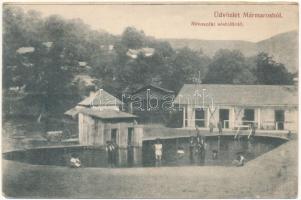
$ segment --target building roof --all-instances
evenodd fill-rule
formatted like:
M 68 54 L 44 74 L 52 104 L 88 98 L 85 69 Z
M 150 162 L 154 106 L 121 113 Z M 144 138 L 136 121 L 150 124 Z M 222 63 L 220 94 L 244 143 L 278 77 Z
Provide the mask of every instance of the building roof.
M 94 82 L 94 81 L 98 79 L 93 78 L 90 76 L 86 74 L 79 74 L 75 76 L 73 80 L 76 81 L 81 81 L 87 86 L 91 86 L 95 85 Z
M 66 115 L 73 117 L 73 118 L 76 117 L 80 110 L 79 108 L 75 107 L 73 108 L 72 108 L 64 113 Z
M 98 110 L 89 108 L 83 108 L 85 109 L 80 109 L 79 112 L 90 116 L 96 117 L 102 119 L 120 119 L 133 118 L 137 118 L 137 116 L 132 114 L 120 111 L 107 109 L 102 110 Z
M 150 88 L 152 88 L 156 90 L 158 90 L 164 93 L 174 94 L 174 91 L 169 90 L 161 87 L 150 84 L 150 85 L 143 86 L 143 87 L 139 89 L 132 93 L 133 95 L 142 92 L 140 91 L 145 91 Z
M 19 54 L 31 53 L 35 51 L 35 48 L 33 47 L 21 47 L 19 48 L 15 51 Z
M 143 56 L 148 57 L 152 56 L 154 54 L 155 50 L 156 49 L 152 48 L 144 47 L 146 48 L 134 49 L 128 49 L 127 53 L 125 54 L 128 56 L 134 59 L 135 59 L 139 56 L 137 55 L 141 53 Z
M 194 94 L 202 94 L 204 88 L 204 93 L 207 99 L 205 99 L 206 105 L 207 105 L 209 99 L 209 101 L 213 100 L 213 104 L 220 105 L 262 106 L 268 105 L 285 106 L 294 106 L 298 105 L 298 90 L 296 86 L 280 85 L 237 85 L 215 84 L 185 84 L 180 91 L 175 99 L 175 104 L 198 104 L 203 101 L 201 96 Z M 197 98 L 197 101 L 193 101 Z
M 101 89 L 92 94 L 88 97 L 82 101 L 78 103 L 78 105 L 85 106 L 107 106 L 114 105 L 119 106 L 117 105 L 122 105 L 122 102 L 117 98 L 105 91 L 106 90 Z

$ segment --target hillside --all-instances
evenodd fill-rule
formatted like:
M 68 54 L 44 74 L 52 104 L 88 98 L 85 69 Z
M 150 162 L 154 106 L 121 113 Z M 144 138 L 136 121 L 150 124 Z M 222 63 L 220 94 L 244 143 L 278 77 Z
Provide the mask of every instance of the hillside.
M 284 64 L 290 72 L 296 72 L 298 69 L 298 33 L 297 31 L 293 31 L 291 32 L 283 33 L 257 43 L 257 51 L 262 51 L 267 52 L 275 58 L 275 60 Z
M 273 56 L 276 61 L 284 64 L 290 72 L 296 72 L 298 69 L 298 31 L 292 31 L 290 32 L 282 33 L 256 43 L 246 41 L 232 40 L 209 40 L 187 39 L 165 39 L 170 43 L 173 48 L 177 48 L 188 47 L 194 50 L 198 50 L 202 49 L 203 52 L 209 56 L 213 56 L 217 50 L 222 48 L 227 49 L 237 49 L 241 51 L 245 56 L 253 56 L 260 52 L 266 52 Z

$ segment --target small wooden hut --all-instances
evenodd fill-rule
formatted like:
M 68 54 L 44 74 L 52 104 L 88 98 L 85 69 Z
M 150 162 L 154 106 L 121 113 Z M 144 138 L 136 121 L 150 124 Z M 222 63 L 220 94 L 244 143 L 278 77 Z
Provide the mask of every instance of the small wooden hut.
M 134 164 L 141 161 L 141 150 L 142 144 L 143 128 L 137 124 L 136 119 L 138 117 L 132 114 L 120 111 L 121 101 L 104 90 L 99 90 L 80 102 L 76 107 L 64 113 L 78 118 L 79 136 L 79 144 L 90 146 L 105 146 L 109 140 L 118 146 L 119 153 L 118 160 L 119 164 L 130 162 Z M 128 155 L 130 151 L 134 155 Z M 132 160 L 128 160 L 131 156 Z

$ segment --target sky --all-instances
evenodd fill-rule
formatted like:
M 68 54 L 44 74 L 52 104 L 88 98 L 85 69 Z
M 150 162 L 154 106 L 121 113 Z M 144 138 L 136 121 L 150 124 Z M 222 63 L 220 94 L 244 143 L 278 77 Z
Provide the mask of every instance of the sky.
M 229 4 L 219 5 L 152 5 L 125 5 L 75 4 L 23 4 L 19 6 L 26 11 L 33 9 L 42 13 L 42 16 L 48 16 L 54 14 L 60 15 L 67 19 L 78 18 L 82 19 L 85 23 L 90 25 L 92 29 L 99 30 L 105 30 L 113 34 L 121 34 L 125 27 L 132 26 L 144 31 L 146 35 L 153 36 L 157 38 L 183 38 L 194 39 L 217 40 L 242 40 L 255 42 L 263 40 L 278 34 L 294 30 L 298 30 L 298 6 L 285 4 L 256 5 L 252 4 L 248 5 L 233 5 Z M 226 14 L 238 13 L 242 16 L 243 12 L 258 13 L 281 13 L 282 18 L 250 18 L 214 17 L 215 12 Z M 240 23 L 244 26 L 226 26 L 222 27 L 214 26 L 191 26 L 192 22 L 206 23 L 211 22 L 216 24 L 220 22 L 231 22 Z

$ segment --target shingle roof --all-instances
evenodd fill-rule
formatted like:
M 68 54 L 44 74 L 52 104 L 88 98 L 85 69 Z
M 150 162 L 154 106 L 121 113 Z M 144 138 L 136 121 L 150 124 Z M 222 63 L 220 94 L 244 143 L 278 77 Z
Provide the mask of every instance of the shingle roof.
M 35 48 L 33 47 L 21 47 L 19 48 L 15 51 L 19 54 L 31 53 L 35 51 Z
M 140 92 L 140 91 L 144 91 L 149 88 L 151 88 L 161 91 L 165 93 L 169 93 L 172 94 L 175 92 L 158 86 L 152 85 L 154 84 L 150 84 L 145 86 L 141 88 L 140 88 L 131 94 L 136 94 Z
M 73 108 L 72 108 L 64 113 L 64 114 L 69 116 L 74 117 L 79 113 L 80 109 L 75 107 Z
M 296 86 L 278 85 L 236 85 L 214 84 L 185 84 L 180 91 L 175 99 L 175 104 L 197 104 L 191 99 L 196 98 L 196 91 L 199 91 L 199 94 L 202 94 L 204 88 L 204 96 L 208 95 L 210 100 L 213 99 L 214 104 L 219 105 L 241 105 L 256 106 L 273 105 L 294 106 L 298 105 L 298 90 Z M 198 99 L 202 99 L 202 97 L 198 97 Z M 195 102 L 200 102 L 199 100 Z
M 132 114 L 120 111 L 114 110 L 104 109 L 106 110 L 99 110 L 87 108 L 83 108 L 85 109 L 80 109 L 79 112 L 84 114 L 88 115 L 102 119 L 113 119 L 130 118 L 137 118 L 137 116 Z
M 155 49 L 153 48 L 144 47 L 146 48 L 134 49 L 128 49 L 128 50 L 126 54 L 128 56 L 132 58 L 137 58 L 139 53 L 142 53 L 145 57 L 149 57 L 153 55 L 155 51 Z
M 97 106 L 101 106 L 118 105 L 122 105 L 122 102 L 118 99 L 104 90 L 102 89 L 100 89 L 92 95 L 91 95 L 82 101 L 78 103 L 78 105 L 87 106 L 92 106 L 90 105 Z

